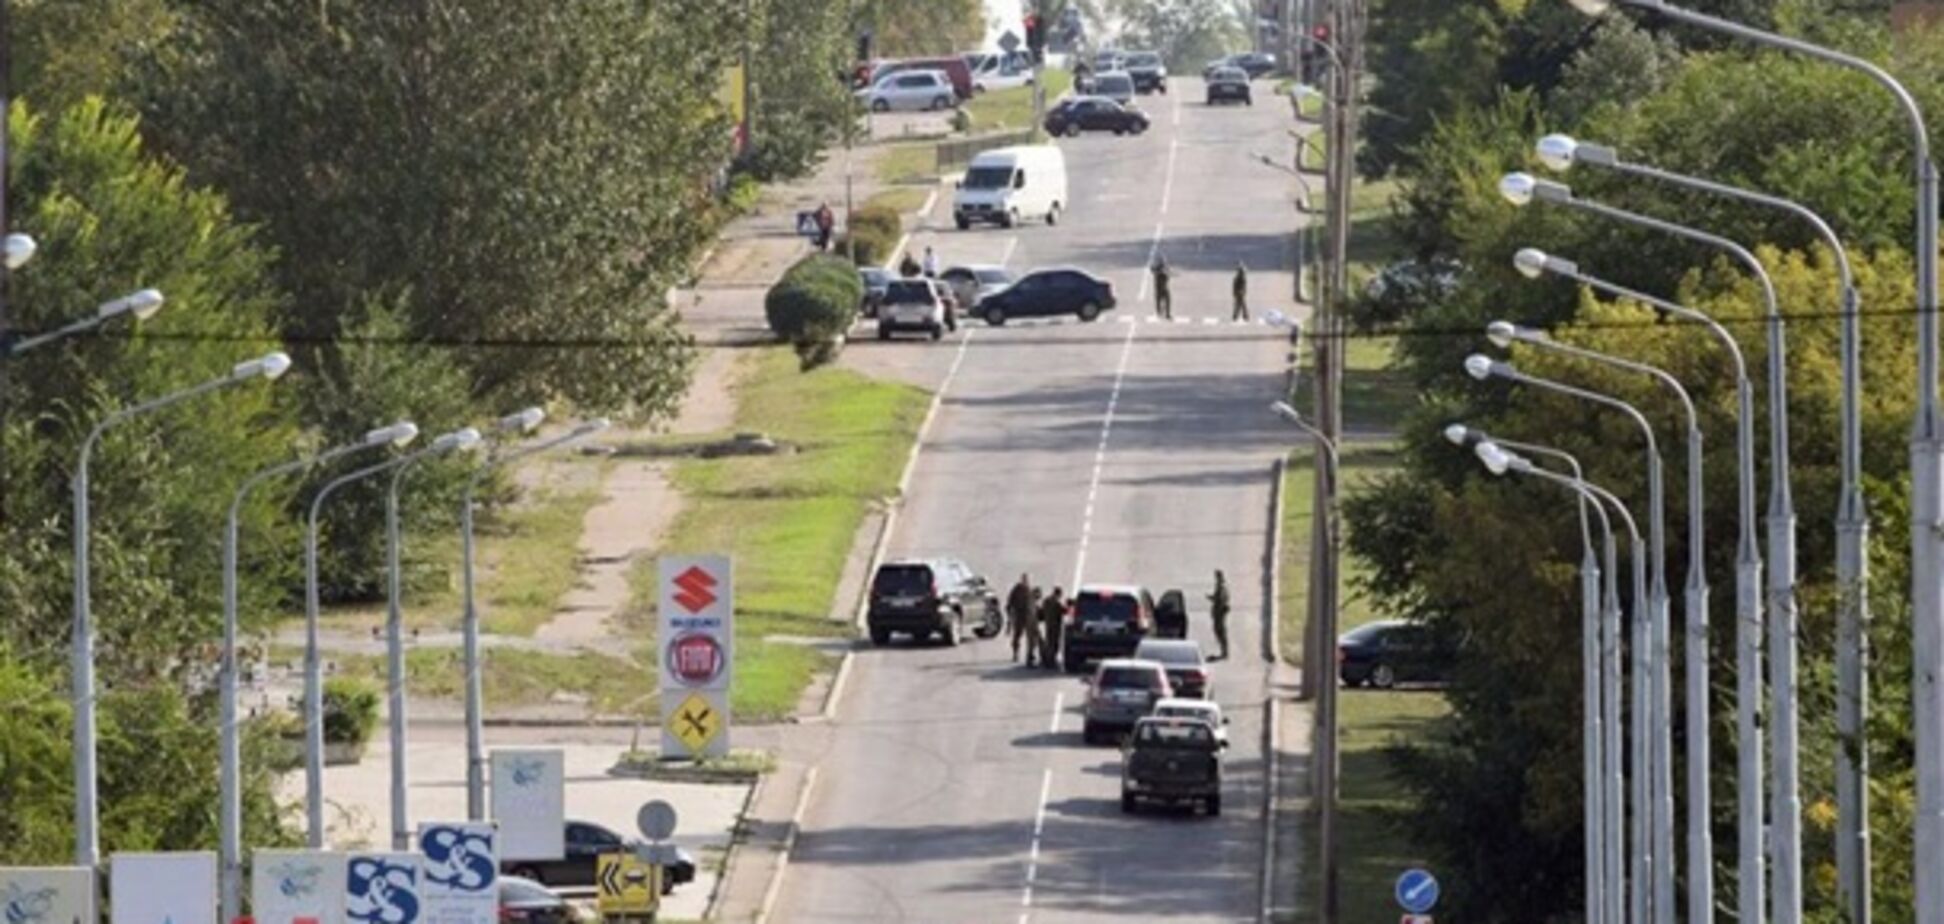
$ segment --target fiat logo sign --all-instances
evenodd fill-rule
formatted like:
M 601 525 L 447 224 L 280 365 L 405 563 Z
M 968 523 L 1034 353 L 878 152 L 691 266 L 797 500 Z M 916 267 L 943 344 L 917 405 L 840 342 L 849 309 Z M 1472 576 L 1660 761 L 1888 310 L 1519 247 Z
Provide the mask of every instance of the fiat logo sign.
M 669 674 L 689 686 L 706 686 L 720 677 L 726 665 L 722 647 L 713 636 L 702 633 L 687 633 L 678 637 L 668 646 L 665 667 Z

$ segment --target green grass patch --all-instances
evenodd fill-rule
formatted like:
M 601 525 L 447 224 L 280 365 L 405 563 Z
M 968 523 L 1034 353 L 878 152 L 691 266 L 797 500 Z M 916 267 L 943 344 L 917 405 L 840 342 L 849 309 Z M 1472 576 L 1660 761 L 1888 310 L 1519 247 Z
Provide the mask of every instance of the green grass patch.
M 1285 469 L 1284 490 L 1282 573 L 1278 608 L 1281 636 L 1281 654 L 1288 662 L 1301 665 L 1304 633 L 1308 617 L 1308 588 L 1312 525 L 1316 510 L 1314 490 L 1315 460 L 1307 447 L 1292 453 Z M 1388 442 L 1377 443 L 1346 441 L 1343 450 L 1343 475 L 1345 491 L 1352 493 L 1399 468 L 1400 462 L 1396 445 Z M 1353 591 L 1357 580 L 1368 571 L 1359 558 L 1346 554 L 1342 560 L 1342 594 L 1339 632 L 1346 631 L 1378 618 L 1368 598 Z
M 1353 336 L 1346 342 L 1343 381 L 1343 410 L 1346 429 L 1353 434 L 1389 429 L 1418 404 L 1417 395 L 1406 375 L 1394 366 L 1392 359 L 1397 346 L 1396 338 L 1383 336 Z M 1314 379 L 1309 374 L 1309 359 L 1305 358 L 1305 375 L 1298 376 L 1292 402 L 1295 407 L 1306 410 L 1314 406 Z
M 555 703 L 556 692 L 586 698 L 590 711 L 604 715 L 644 716 L 658 720 L 655 673 L 620 658 L 589 652 L 568 655 L 494 647 L 481 650 L 483 693 L 489 715 L 498 709 Z M 462 652 L 456 648 L 418 648 L 406 653 L 407 689 L 410 696 L 449 700 L 463 699 L 466 679 Z M 340 674 L 364 678 L 383 687 L 386 682 L 386 664 L 380 655 L 332 655 Z M 291 656 L 301 661 L 301 652 Z
M 936 142 L 918 142 L 889 145 L 878 156 L 876 167 L 878 179 L 886 185 L 922 184 L 934 181 L 938 174 L 938 150 Z
M 1392 178 L 1372 183 L 1359 181 L 1353 187 L 1351 201 L 1351 223 L 1348 253 L 1352 285 L 1360 288 L 1367 279 L 1397 258 L 1399 251 L 1396 229 L 1397 220 L 1392 211 L 1392 202 L 1399 192 L 1398 182 Z
M 736 430 L 763 432 L 798 451 L 776 455 L 684 460 L 675 467 L 673 481 L 686 499 L 661 554 L 725 553 L 734 557 L 737 600 L 736 678 L 733 707 L 738 716 L 778 717 L 790 714 L 811 675 L 828 664 L 829 656 L 801 645 L 767 640 L 772 635 L 839 637 L 851 633 L 850 623 L 830 618 L 837 587 L 856 534 L 871 506 L 892 492 L 929 401 L 926 393 L 908 386 L 875 381 L 843 368 L 827 367 L 802 374 L 790 349 L 756 350 L 739 392 Z M 631 576 L 634 611 L 645 614 L 654 608 L 654 563 L 646 560 Z
M 1033 115 L 1034 88 L 1030 85 L 980 94 L 965 105 L 964 111 L 971 116 L 973 132 L 1016 130 L 1036 127 Z M 1046 105 L 1050 108 L 1060 96 L 1072 87 L 1072 73 L 1066 70 L 1047 68 L 1042 70 L 1041 79 L 1045 87 Z
M 1442 694 L 1436 692 L 1343 690 L 1339 699 L 1340 755 L 1339 804 L 1339 889 L 1343 921 L 1385 921 L 1398 916 L 1392 889 L 1397 876 L 1405 870 L 1427 864 L 1410 832 L 1411 799 L 1392 769 L 1386 751 L 1399 742 L 1420 738 L 1450 712 Z M 1319 865 L 1310 864 L 1310 887 L 1300 890 L 1298 921 L 1314 920 L 1313 899 L 1320 891 Z
M 863 207 L 885 207 L 902 214 L 910 213 L 923 206 L 934 188 L 929 186 L 900 186 L 887 189 L 873 195 L 863 203 Z

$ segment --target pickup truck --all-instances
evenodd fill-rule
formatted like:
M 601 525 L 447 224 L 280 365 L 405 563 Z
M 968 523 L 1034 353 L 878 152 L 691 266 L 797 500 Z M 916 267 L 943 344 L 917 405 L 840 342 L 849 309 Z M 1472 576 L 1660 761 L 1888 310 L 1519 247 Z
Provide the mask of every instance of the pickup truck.
M 1222 749 L 1212 725 L 1199 719 L 1150 717 L 1138 720 L 1126 741 L 1122 772 L 1122 811 L 1134 814 L 1141 803 L 1202 806 L 1211 817 L 1221 814 L 1222 770 Z

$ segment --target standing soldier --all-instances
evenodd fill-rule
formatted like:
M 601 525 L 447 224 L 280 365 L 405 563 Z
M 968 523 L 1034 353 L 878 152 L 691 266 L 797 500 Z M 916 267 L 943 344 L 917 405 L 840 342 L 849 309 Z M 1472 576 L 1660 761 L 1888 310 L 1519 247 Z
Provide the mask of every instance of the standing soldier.
M 1233 290 L 1234 304 L 1232 319 L 1245 321 L 1249 319 L 1249 312 L 1246 304 L 1247 284 L 1247 271 L 1245 266 L 1242 262 L 1238 261 L 1233 281 Z
M 1023 573 L 1009 592 L 1005 606 L 1005 610 L 1011 639 L 1012 659 L 1015 663 L 1019 660 L 1021 641 L 1033 616 L 1033 589 L 1028 575 Z M 1029 646 L 1028 653 L 1030 662 L 1032 650 Z
M 1220 651 L 1218 658 L 1224 660 L 1228 659 L 1229 649 L 1227 627 L 1227 618 L 1230 608 L 1229 594 L 1222 570 L 1216 570 L 1214 590 L 1208 597 L 1210 604 L 1210 618 Z
M 1043 664 L 1050 670 L 1059 670 L 1063 637 L 1063 624 L 1066 608 L 1062 588 L 1055 586 L 1039 607 L 1039 617 L 1043 632 Z
M 1155 293 L 1156 316 L 1165 319 L 1172 319 L 1172 304 L 1169 286 L 1170 271 L 1164 257 L 1157 254 L 1151 268 Z

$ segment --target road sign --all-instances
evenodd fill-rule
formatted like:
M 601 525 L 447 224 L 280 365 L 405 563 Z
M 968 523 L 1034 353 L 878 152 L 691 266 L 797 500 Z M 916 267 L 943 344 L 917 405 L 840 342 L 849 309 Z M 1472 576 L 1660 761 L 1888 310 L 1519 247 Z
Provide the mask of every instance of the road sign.
M 691 693 L 670 712 L 664 724 L 665 744 L 671 736 L 683 749 L 663 756 L 700 756 L 713 754 L 727 749 L 713 747 L 722 736 L 726 722 L 722 712 L 706 692 Z
M 116 853 L 110 860 L 110 895 L 141 896 L 141 902 L 118 902 L 111 907 L 111 924 L 217 924 L 217 858 L 215 852 L 175 852 L 171 853 Z
M 491 754 L 491 814 L 499 829 L 498 845 L 500 861 L 539 860 L 559 860 L 565 858 L 564 753 L 559 750 L 518 750 L 496 749 Z
M 819 232 L 815 211 L 797 211 L 796 216 L 796 231 L 799 236 L 806 237 L 817 237 Z
M 637 814 L 637 825 L 643 836 L 651 841 L 663 841 L 671 836 L 677 826 L 677 813 L 673 806 L 662 800 L 652 800 L 641 806 Z
M 346 858 L 344 854 L 327 851 L 256 849 L 251 857 L 253 919 L 260 924 L 316 924 L 344 921 Z
M 1404 910 L 1415 915 L 1423 915 L 1434 907 L 1439 897 L 1439 884 L 1432 874 L 1422 869 L 1410 869 L 1399 876 L 1395 885 L 1395 896 L 1398 903 Z
M 997 41 L 998 46 L 1004 51 L 1010 54 L 1018 50 L 1021 44 L 1020 38 L 1010 30 L 1006 30 Z
M 604 915 L 650 913 L 657 910 L 659 895 L 659 870 L 638 859 L 630 852 L 603 853 L 597 857 L 596 881 L 598 910 Z
M 663 727 L 662 754 L 666 757 L 722 756 L 728 753 L 730 724 L 729 700 L 734 664 L 734 602 L 732 562 L 727 556 L 668 557 L 659 560 L 660 682 Z
M 418 844 L 421 859 L 418 887 L 423 919 L 430 924 L 497 924 L 499 888 L 495 824 L 489 823 L 455 823 L 422 823 L 419 829 Z
M 95 871 L 84 867 L 0 867 L 0 922 L 47 922 L 51 924 L 66 924 L 71 921 L 96 922 L 95 891 Z

